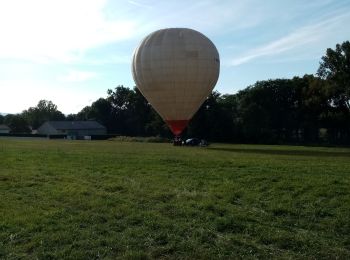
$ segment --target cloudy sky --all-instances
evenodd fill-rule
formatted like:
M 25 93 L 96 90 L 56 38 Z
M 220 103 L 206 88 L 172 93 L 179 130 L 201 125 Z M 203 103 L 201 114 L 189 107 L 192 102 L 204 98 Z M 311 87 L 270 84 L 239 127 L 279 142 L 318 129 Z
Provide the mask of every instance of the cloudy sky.
M 343 0 L 265 0 L 197 0 L 108 0 L 0 0 L 0 112 L 11 113 L 18 113 L 31 106 L 35 106 L 40 99 L 52 100 L 64 114 L 75 113 L 100 97 L 106 97 L 107 90 L 119 85 L 134 87 L 130 67 L 133 50 L 145 36 L 157 29 L 172 27 L 187 27 L 200 31 L 209 37 L 217 47 L 221 57 L 221 73 L 216 89 L 222 93 L 234 93 L 260 80 L 275 78 L 289 78 L 293 76 L 316 72 L 321 57 L 329 47 L 334 48 L 336 44 L 350 39 L 350 0 Z

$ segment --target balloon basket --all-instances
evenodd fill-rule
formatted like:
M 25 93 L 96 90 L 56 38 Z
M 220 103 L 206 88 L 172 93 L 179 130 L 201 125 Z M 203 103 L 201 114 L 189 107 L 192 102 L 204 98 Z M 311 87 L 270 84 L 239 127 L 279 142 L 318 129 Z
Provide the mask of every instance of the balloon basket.
M 176 146 L 182 146 L 183 144 L 183 142 L 180 135 L 178 135 L 174 136 L 174 138 L 173 145 Z

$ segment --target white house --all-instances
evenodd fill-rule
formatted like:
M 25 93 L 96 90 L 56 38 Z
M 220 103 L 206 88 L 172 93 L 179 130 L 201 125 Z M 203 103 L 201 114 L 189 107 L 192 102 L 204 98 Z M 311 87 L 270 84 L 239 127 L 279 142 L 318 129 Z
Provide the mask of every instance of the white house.
M 0 134 L 3 133 L 8 134 L 9 133 L 11 129 L 6 125 L 2 124 L 0 124 Z
M 52 135 L 65 135 L 75 137 L 79 137 L 95 135 L 103 135 L 107 132 L 105 127 L 99 123 L 95 121 L 47 121 L 40 126 L 37 130 L 37 134 Z

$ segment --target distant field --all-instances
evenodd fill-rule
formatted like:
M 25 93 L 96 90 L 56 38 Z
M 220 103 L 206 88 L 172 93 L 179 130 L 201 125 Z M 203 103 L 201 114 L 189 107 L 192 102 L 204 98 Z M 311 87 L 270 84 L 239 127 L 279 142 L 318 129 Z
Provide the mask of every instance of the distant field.
M 136 259 L 159 258 L 211 259 L 226 258 L 261 258 L 350 259 L 350 149 L 279 146 L 245 145 L 212 145 L 207 148 L 174 147 L 168 144 L 134 143 L 111 141 L 18 140 L 0 139 L 0 259 L 65 259 L 106 259 L 125 258 Z

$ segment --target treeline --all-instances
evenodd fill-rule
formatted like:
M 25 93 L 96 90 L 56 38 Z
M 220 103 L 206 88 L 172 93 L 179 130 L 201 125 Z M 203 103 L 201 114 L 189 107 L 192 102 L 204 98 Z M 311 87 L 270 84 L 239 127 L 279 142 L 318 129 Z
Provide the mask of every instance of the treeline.
M 6 124 L 11 129 L 11 133 L 30 133 L 34 130 L 38 128 L 43 122 L 50 120 L 67 120 L 64 114 L 58 110 L 56 105 L 51 102 L 53 101 L 40 100 L 36 107 L 31 107 L 27 110 L 25 110 L 19 114 L 8 114 L 4 116 L 0 114 L 0 124 Z
M 350 144 L 350 43 L 349 41 L 336 45 L 336 49 L 328 49 L 321 61 L 316 75 L 307 75 L 290 79 L 279 79 L 263 81 L 259 81 L 236 94 L 224 95 L 214 91 L 204 103 L 194 117 L 185 131 L 183 136 L 192 136 L 206 139 L 211 141 L 257 143 L 311 143 Z M 10 127 L 17 131 L 30 131 L 30 126 L 35 129 L 47 120 L 95 120 L 105 125 L 110 133 L 132 136 L 157 136 L 172 137 L 171 133 L 163 121 L 141 94 L 137 88 L 131 89 L 120 86 L 112 90 L 108 90 L 106 98 L 100 98 L 76 114 L 63 115 L 52 102 L 43 100 L 35 107 L 30 108 L 17 115 L 0 116 L 0 123 L 7 122 Z

